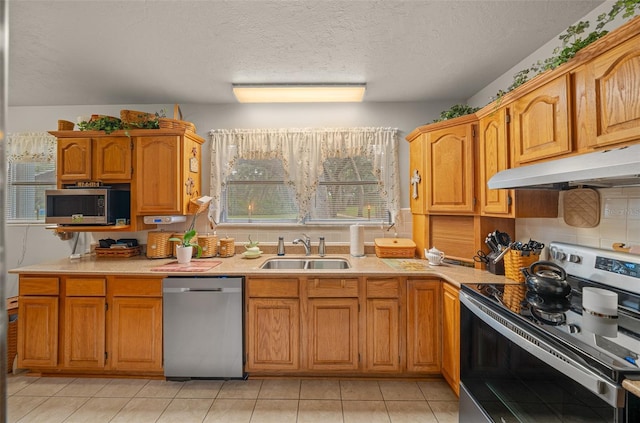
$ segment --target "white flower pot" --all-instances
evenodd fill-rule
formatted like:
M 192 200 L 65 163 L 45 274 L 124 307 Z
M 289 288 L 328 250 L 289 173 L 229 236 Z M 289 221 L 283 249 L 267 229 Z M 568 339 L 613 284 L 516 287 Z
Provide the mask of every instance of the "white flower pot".
M 193 252 L 193 246 L 184 246 L 178 245 L 176 249 L 176 254 L 178 262 L 178 263 L 182 264 L 186 264 L 190 262 L 192 258 Z

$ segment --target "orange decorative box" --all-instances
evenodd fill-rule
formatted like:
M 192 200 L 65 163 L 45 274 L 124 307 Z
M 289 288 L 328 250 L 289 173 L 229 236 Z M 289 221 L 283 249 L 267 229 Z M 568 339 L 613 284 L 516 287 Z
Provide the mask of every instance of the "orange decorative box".
M 375 238 L 374 243 L 376 256 L 382 258 L 415 258 L 416 245 L 413 240 L 404 238 Z

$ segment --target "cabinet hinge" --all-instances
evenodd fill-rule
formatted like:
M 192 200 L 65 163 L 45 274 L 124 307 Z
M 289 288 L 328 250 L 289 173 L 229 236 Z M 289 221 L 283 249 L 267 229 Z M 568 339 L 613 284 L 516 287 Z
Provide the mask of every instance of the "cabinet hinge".
M 472 128 L 471 132 L 472 138 L 475 138 L 476 134 L 475 132 L 475 128 L 476 127 Z
M 361 356 L 359 352 L 358 355 L 358 362 L 361 362 Z
M 510 123 L 510 116 L 511 115 L 507 114 L 505 116 L 505 121 L 506 123 Z
M 130 139 L 130 147 L 133 152 L 134 149 L 134 144 L 132 139 Z
M 106 361 L 108 357 L 108 354 L 105 350 L 104 357 Z
M 108 309 L 108 303 L 105 302 L 105 311 L 109 310 Z
M 512 197 L 511 195 L 507 195 L 507 205 L 510 206 L 512 205 L 513 199 L 512 201 Z

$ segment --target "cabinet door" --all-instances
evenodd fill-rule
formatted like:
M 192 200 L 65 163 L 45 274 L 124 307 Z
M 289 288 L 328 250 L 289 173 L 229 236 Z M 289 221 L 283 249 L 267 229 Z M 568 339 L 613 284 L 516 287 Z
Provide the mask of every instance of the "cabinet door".
M 595 147 L 606 146 L 627 141 L 636 140 L 640 137 L 640 101 L 638 101 L 640 89 L 640 36 L 636 36 L 596 58 L 588 67 L 592 72 L 588 72 L 586 91 L 593 94 L 587 104 L 590 111 L 585 120 L 592 123 L 590 127 L 594 133 L 587 137 L 588 145 Z
M 441 308 L 440 291 L 440 281 L 420 280 L 408 280 L 407 286 L 407 371 L 412 372 L 428 372 L 433 373 L 440 372 L 440 312 Z
M 137 213 L 143 215 L 156 214 L 182 214 L 182 190 L 180 174 L 181 170 L 180 161 L 180 136 L 157 136 L 155 137 L 138 137 L 136 145 L 136 190 L 135 197 Z
M 398 299 L 367 299 L 367 310 L 366 329 L 367 333 L 366 346 L 366 369 L 370 371 L 400 371 L 400 358 L 399 349 L 400 345 L 399 330 L 399 311 L 400 307 Z
M 63 365 L 70 368 L 103 368 L 105 364 L 105 297 L 67 297 L 64 302 L 64 342 Z
M 428 207 L 429 212 L 465 212 L 472 213 L 474 209 L 474 143 L 473 139 L 475 124 L 463 124 L 428 133 L 427 156 L 427 164 L 428 168 L 426 184 Z
M 90 138 L 59 138 L 57 141 L 57 170 L 58 182 L 65 182 L 88 181 L 92 179 L 91 167 L 92 161 L 92 144 Z
M 58 362 L 58 328 L 59 298 L 55 296 L 20 296 L 19 301 L 18 340 L 18 368 L 45 368 L 56 367 Z
M 511 140 L 513 144 L 514 163 L 516 166 L 542 159 L 558 156 L 572 151 L 569 126 L 570 106 L 568 100 L 569 75 L 564 75 L 546 84 L 515 101 L 512 105 L 512 129 Z
M 246 323 L 247 343 L 247 370 L 297 370 L 299 366 L 300 334 L 300 316 L 298 299 L 283 299 L 251 298 L 248 302 L 248 318 Z
M 409 161 L 409 167 L 410 195 L 409 200 L 412 214 L 425 214 L 425 182 L 423 179 L 425 175 L 425 154 L 424 147 L 426 135 L 421 135 L 410 142 L 410 148 L 409 152 L 410 156 Z
M 111 361 L 111 369 L 116 370 L 141 371 L 162 371 L 162 298 L 114 297 L 111 309 L 111 346 L 108 357 Z
M 313 370 L 358 370 L 359 359 L 358 342 L 358 298 L 310 298 L 308 302 L 308 319 L 307 324 L 309 360 L 308 367 Z
M 115 181 L 127 181 L 131 179 L 132 161 L 132 143 L 130 137 L 111 136 L 99 137 L 94 139 L 93 158 L 93 177 L 98 180 Z
M 442 354 L 442 375 L 457 395 L 459 395 L 460 363 L 460 319 L 459 290 L 447 283 L 443 283 L 443 291 Z
M 481 119 L 479 123 L 480 174 L 481 190 L 480 194 L 481 202 L 481 214 L 486 214 L 509 215 L 510 209 L 508 200 L 511 191 L 502 189 L 489 189 L 487 185 L 490 178 L 495 174 L 501 171 L 509 168 L 509 152 L 507 138 L 508 130 L 506 120 L 507 108 L 502 108 Z

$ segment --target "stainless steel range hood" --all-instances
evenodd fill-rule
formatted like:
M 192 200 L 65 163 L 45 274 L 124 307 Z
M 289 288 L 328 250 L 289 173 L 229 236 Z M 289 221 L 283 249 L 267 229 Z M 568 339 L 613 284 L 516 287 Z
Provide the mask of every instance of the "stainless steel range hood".
M 506 170 L 496 173 L 488 182 L 488 188 L 493 189 L 567 189 L 574 186 L 606 187 L 640 185 L 640 143 L 632 146 L 584 154 Z

